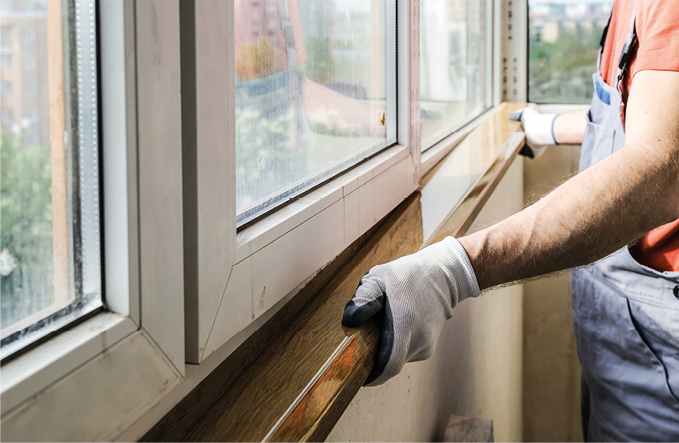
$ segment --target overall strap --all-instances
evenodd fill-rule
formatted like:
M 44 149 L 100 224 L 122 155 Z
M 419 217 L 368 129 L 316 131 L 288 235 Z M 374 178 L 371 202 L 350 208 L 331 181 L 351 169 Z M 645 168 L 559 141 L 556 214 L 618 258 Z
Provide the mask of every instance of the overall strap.
M 602 35 L 600 39 L 600 46 L 597 57 L 597 63 L 596 67 L 598 73 L 602 69 L 600 68 L 600 64 L 606 39 L 610 25 L 611 20 L 613 12 L 611 10 L 611 14 L 609 16 L 607 23 L 604 28 L 602 32 Z
M 625 69 L 629 66 L 632 57 L 631 50 L 637 41 L 637 36 L 635 24 L 636 6 L 636 0 L 635 3 L 630 20 L 629 27 L 629 32 L 626 38 L 626 41 L 621 52 L 619 60 L 617 75 L 616 85 L 617 91 L 621 93 L 620 86 Z

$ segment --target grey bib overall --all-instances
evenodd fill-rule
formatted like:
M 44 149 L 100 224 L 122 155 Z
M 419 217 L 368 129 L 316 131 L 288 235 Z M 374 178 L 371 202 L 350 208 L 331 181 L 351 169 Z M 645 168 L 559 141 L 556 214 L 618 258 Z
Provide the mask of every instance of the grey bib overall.
M 584 438 L 589 441 L 679 441 L 679 298 L 679 272 L 660 272 L 639 264 L 626 247 L 590 265 L 570 271 L 573 300 L 573 319 L 579 358 L 582 364 L 582 414 Z M 593 77 L 595 89 L 582 147 L 580 171 L 624 147 L 625 135 L 621 115 L 622 102 L 619 84 L 629 63 L 628 51 L 636 39 L 633 14 L 630 23 L 630 30 L 622 56 L 615 88 L 606 84 L 600 74 L 599 66 Z M 599 64 L 603 48 L 599 53 Z

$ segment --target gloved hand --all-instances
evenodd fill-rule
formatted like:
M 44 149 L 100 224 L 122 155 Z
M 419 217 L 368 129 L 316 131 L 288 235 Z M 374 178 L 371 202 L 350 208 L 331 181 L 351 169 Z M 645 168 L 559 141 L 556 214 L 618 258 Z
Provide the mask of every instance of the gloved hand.
M 358 327 L 377 315 L 381 315 L 383 320 L 380 344 L 374 368 L 364 384 L 376 387 L 399 373 L 406 362 L 425 360 L 431 356 L 445 321 L 451 317 L 453 308 L 460 302 L 469 297 L 477 297 L 480 292 L 475 274 L 466 252 L 457 240 L 452 237 L 447 238 L 418 252 L 372 268 L 361 280 L 353 297 L 345 307 L 342 323 L 349 327 Z
M 509 120 L 521 121 L 526 137 L 527 144 L 519 153 L 530 158 L 536 158 L 542 155 L 548 145 L 557 145 L 553 132 L 553 125 L 555 118 L 560 114 L 553 114 L 541 113 L 538 109 L 536 105 L 532 104 L 530 106 L 514 112 L 509 115 Z

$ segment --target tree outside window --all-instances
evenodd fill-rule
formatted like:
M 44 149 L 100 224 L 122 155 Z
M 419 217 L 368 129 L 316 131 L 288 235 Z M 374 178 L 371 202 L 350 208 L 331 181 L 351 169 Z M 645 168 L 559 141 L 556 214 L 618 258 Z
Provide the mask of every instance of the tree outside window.
M 589 103 L 593 92 L 592 75 L 596 69 L 596 62 L 601 34 L 610 14 L 610 5 L 608 1 L 597 0 L 577 3 L 566 0 L 529 0 L 529 99 L 534 102 L 569 103 Z

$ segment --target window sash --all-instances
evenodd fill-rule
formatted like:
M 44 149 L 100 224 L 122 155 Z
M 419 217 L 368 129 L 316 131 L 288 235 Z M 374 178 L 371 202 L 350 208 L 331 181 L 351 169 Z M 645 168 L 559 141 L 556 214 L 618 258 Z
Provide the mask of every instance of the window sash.
M 102 310 L 101 269 L 99 226 L 99 168 L 98 65 L 96 49 L 96 10 L 94 0 L 66 0 L 62 3 L 53 2 L 47 20 L 50 37 L 64 42 L 60 52 L 53 58 L 50 76 L 50 94 L 56 94 L 56 88 L 74 92 L 65 97 L 63 102 L 57 100 L 50 104 L 51 124 L 52 203 L 53 233 L 54 302 L 49 306 L 3 329 L 0 344 L 0 359 L 4 361 L 36 346 L 77 321 L 81 321 Z M 36 93 L 36 85 L 34 80 L 28 82 L 27 94 Z M 69 20 L 66 27 L 62 28 L 64 17 Z M 28 118 L 37 117 L 37 113 L 29 112 Z M 69 63 L 71 57 L 77 58 L 78 63 Z M 59 49 L 59 45 L 54 45 L 50 50 Z M 31 140 L 34 134 L 27 134 Z
M 478 46 L 482 48 L 483 52 L 483 56 L 481 60 L 480 70 L 484 73 L 479 79 L 483 93 L 483 98 L 480 102 L 480 107 L 473 112 L 469 113 L 465 113 L 464 118 L 453 124 L 449 124 L 437 130 L 434 134 L 430 134 L 426 141 L 423 137 L 422 150 L 424 152 L 434 147 L 452 134 L 458 131 L 493 107 L 494 101 L 493 83 L 494 59 L 494 39 L 493 24 L 494 0 L 474 0 L 478 2 L 484 14 L 479 30 L 479 34 L 480 41 Z M 468 64 L 465 60 L 464 66 L 468 69 Z

